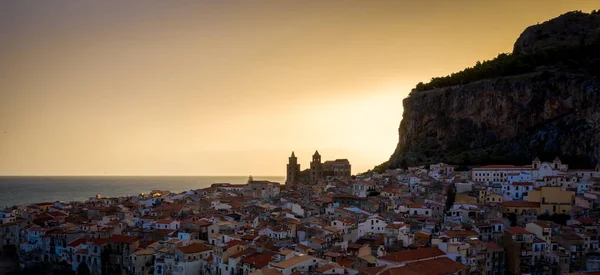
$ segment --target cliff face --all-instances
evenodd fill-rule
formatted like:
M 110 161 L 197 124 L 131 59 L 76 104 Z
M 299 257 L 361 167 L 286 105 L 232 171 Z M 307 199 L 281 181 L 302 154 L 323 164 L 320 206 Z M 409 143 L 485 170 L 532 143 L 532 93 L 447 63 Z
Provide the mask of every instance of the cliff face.
M 535 157 L 550 159 L 560 155 L 564 162 L 579 166 L 591 166 L 600 160 L 600 81 L 592 74 L 562 70 L 560 66 L 555 67 L 549 66 L 524 74 L 476 81 L 468 84 L 415 92 L 403 101 L 404 111 L 399 130 L 399 143 L 387 166 L 392 168 L 443 161 L 447 163 L 463 165 L 494 163 L 528 163 Z M 515 44 L 515 54 L 550 47 L 552 39 L 545 36 L 538 45 L 535 39 L 528 39 L 531 33 L 538 33 L 538 29 L 555 29 L 542 24 L 526 30 Z M 597 28 L 596 24 L 585 24 Z
M 551 158 L 557 155 L 564 159 L 580 163 L 592 163 L 600 159 L 600 82 L 587 76 L 553 72 L 542 72 L 490 80 L 484 80 L 466 85 L 437 89 L 413 94 L 403 101 L 404 109 L 403 119 L 399 129 L 400 138 L 398 146 L 390 161 L 390 166 L 394 167 L 442 161 L 457 164 L 471 164 L 491 162 L 528 162 L 535 156 Z

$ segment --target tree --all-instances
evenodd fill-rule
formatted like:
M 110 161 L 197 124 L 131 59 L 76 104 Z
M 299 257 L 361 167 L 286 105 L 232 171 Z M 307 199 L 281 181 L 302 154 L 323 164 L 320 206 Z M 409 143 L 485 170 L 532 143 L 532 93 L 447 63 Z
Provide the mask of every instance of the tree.
M 447 186 L 447 191 L 446 189 L 447 196 L 445 208 L 445 212 L 447 212 L 451 210 L 456 198 L 456 193 L 455 184 L 453 183 L 448 185 Z
M 571 219 L 570 215 L 564 214 L 559 214 L 555 213 L 551 215 L 547 214 L 538 215 L 537 220 L 551 221 L 558 224 L 565 225 L 566 225 L 566 222 Z

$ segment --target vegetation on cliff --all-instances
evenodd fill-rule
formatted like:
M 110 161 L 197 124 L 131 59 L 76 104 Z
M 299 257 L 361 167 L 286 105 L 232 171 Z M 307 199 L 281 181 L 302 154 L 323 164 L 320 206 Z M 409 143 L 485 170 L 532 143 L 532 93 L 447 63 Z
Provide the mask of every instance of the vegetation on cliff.
M 567 43 L 559 44 L 554 47 L 545 47 L 525 53 L 523 53 L 520 47 L 514 46 L 520 50 L 514 53 L 504 53 L 500 54 L 494 59 L 476 63 L 473 67 L 467 68 L 459 72 L 453 73 L 447 76 L 439 77 L 433 77 L 430 82 L 426 83 L 421 82 L 417 84 L 414 90 L 416 92 L 440 88 L 471 83 L 479 80 L 516 75 L 532 72 L 541 67 L 547 67 L 551 66 L 561 70 L 578 73 L 586 73 L 598 77 L 600 76 L 600 36 L 592 37 L 578 35 L 578 40 L 571 43 Z M 586 14 L 578 12 L 573 12 L 563 15 L 563 17 L 580 16 L 600 17 L 600 12 L 595 11 L 590 14 Z M 551 35 L 542 31 L 539 29 L 532 30 L 538 40 L 544 39 L 548 40 Z M 555 40 L 562 41 L 566 38 L 560 37 Z
M 576 73 L 584 73 L 592 75 L 596 77 L 600 77 L 600 40 L 596 40 L 593 44 L 574 47 L 566 46 L 548 49 L 528 54 L 510 54 L 504 53 L 491 60 L 476 63 L 475 66 L 467 68 L 459 72 L 442 77 L 433 77 L 430 82 L 426 83 L 421 82 L 417 84 L 414 90 L 418 92 L 427 90 L 471 83 L 479 80 L 507 76 L 517 75 L 532 72 L 541 67 L 550 67 Z

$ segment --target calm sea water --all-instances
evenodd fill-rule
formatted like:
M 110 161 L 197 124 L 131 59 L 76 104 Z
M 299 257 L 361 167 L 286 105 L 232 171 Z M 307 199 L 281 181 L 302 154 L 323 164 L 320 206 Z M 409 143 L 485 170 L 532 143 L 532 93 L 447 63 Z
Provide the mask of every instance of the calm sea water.
M 88 177 L 53 177 L 0 177 L 0 207 L 16 205 L 26 205 L 38 202 L 65 201 L 84 201 L 99 194 L 108 197 L 135 195 L 153 190 L 169 190 L 173 192 L 178 192 L 207 187 L 214 183 L 226 183 L 239 184 L 246 183 L 248 177 L 244 176 L 217 177 L 201 176 L 110 176 Z M 257 180 L 266 180 L 284 183 L 285 177 L 253 177 Z

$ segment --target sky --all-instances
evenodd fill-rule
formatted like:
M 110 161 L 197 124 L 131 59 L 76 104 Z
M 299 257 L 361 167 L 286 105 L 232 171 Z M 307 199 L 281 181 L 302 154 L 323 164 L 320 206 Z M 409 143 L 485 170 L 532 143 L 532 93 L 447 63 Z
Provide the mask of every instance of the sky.
M 284 175 L 288 157 L 294 150 L 303 170 L 308 167 L 312 153 L 318 149 L 324 159 L 349 158 L 354 173 L 362 172 L 388 159 L 398 141 L 398 127 L 402 117 L 402 101 L 416 83 L 453 72 L 511 50 L 515 40 L 526 27 L 549 19 L 571 10 L 589 11 L 599 7 L 596 1 L 563 0 L 515 1 L 448 0 L 396 1 L 262 1 L 114 0 L 94 1 L 0 0 L 0 175 Z

